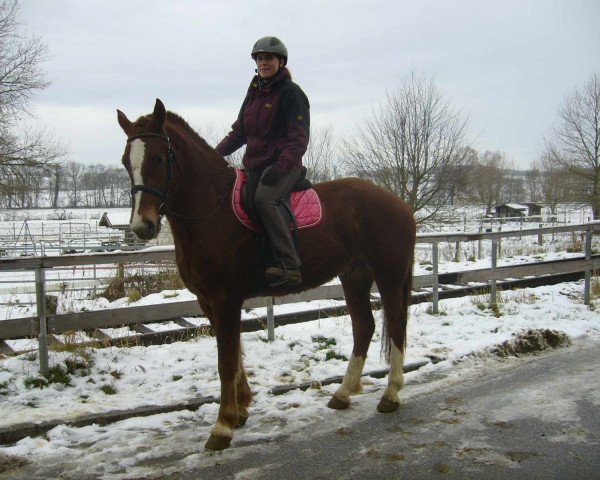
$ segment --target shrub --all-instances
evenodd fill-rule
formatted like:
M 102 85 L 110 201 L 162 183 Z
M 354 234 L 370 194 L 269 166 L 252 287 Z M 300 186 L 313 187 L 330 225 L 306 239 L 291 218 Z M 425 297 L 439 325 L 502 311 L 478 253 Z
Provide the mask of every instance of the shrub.
M 139 300 L 143 297 L 142 293 L 136 288 L 134 288 L 129 292 L 128 297 L 128 301 L 129 303 L 133 303 Z
M 48 379 L 49 383 L 58 383 L 67 386 L 71 385 L 69 375 L 66 369 L 59 365 L 57 365 L 51 368 L 50 368 L 48 372 L 45 376 Z
M 38 388 L 45 388 L 54 383 L 70 386 L 71 384 L 68 372 L 59 365 L 57 365 L 49 369 L 48 373 L 40 376 L 34 377 L 29 376 L 24 379 L 24 385 L 27 389 Z
M 154 274 L 142 275 L 139 274 L 127 275 L 123 273 L 117 275 L 109 284 L 104 292 L 98 295 L 112 301 L 126 297 L 132 302 L 153 293 L 158 293 L 164 290 L 177 290 L 186 288 L 177 271 L 163 271 Z
M 336 339 L 332 337 L 318 336 L 315 336 L 311 337 L 313 342 L 317 343 L 317 345 L 316 349 L 319 350 L 323 350 L 328 348 L 337 344 L 337 343 Z
M 347 361 L 348 359 L 349 358 L 344 355 L 339 353 L 332 349 L 331 349 L 326 352 L 326 354 L 325 359 L 328 361 L 333 359 L 344 360 L 342 361 Z
M 42 376 L 34 377 L 29 376 L 24 379 L 24 385 L 26 389 L 40 388 L 41 389 L 47 387 L 49 384 L 48 380 Z
M 107 385 L 102 385 L 100 388 L 101 391 L 107 395 L 113 395 L 117 393 L 117 391 L 114 386 L 105 384 Z
M 566 250 L 569 253 L 576 253 L 583 252 L 583 245 L 581 242 L 575 241 L 572 245 L 567 247 Z

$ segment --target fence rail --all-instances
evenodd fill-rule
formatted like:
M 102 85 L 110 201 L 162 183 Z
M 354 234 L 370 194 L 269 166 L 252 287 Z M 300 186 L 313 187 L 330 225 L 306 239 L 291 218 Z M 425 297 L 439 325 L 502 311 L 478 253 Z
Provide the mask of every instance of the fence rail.
M 427 233 L 417 235 L 417 243 L 432 245 L 432 273 L 413 277 L 413 288 L 432 287 L 432 311 L 437 314 L 440 283 L 438 247 L 440 243 L 479 242 L 486 240 L 492 242 L 491 268 L 452 272 L 453 283 L 486 283 L 490 285 L 491 303 L 496 303 L 496 282 L 501 279 L 578 272 L 585 272 L 584 302 L 589 303 L 591 271 L 600 270 L 600 259 L 592 257 L 592 234 L 600 229 L 600 222 L 491 232 Z M 85 330 L 156 322 L 170 318 L 192 317 L 203 315 L 196 301 L 185 301 L 156 305 L 54 315 L 46 315 L 46 283 L 45 273 L 48 269 L 89 265 L 101 265 L 174 261 L 175 257 L 174 247 L 168 246 L 136 251 L 21 258 L 0 260 L 0 271 L 35 271 L 37 313 L 35 317 L 0 320 L 0 342 L 5 339 L 38 336 L 40 352 L 40 367 L 43 372 L 47 367 L 47 355 L 48 333 L 56 334 L 72 330 Z M 538 244 L 542 243 L 544 235 L 552 235 L 566 232 L 585 232 L 585 253 L 583 257 L 561 262 L 541 262 L 498 267 L 497 260 L 501 240 L 510 237 L 538 236 Z M 244 304 L 244 308 L 267 307 L 267 313 L 270 339 L 274 338 L 273 327 L 273 305 L 343 298 L 342 285 L 328 285 L 298 294 L 274 298 L 266 297 L 249 299 Z

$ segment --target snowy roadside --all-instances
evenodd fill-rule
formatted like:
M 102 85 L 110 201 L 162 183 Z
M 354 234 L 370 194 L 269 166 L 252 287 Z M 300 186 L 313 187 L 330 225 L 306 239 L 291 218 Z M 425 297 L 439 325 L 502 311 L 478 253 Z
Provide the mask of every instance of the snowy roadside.
M 0 367 L 0 402 L 3 414 L 0 420 L 0 427 L 28 421 L 46 421 L 58 418 L 72 418 L 85 414 L 129 409 L 146 405 L 166 405 L 189 401 L 198 397 L 219 396 L 219 382 L 216 367 L 216 347 L 214 338 L 199 337 L 192 340 L 169 345 L 88 350 L 84 356 L 66 352 L 51 352 L 51 365 L 66 371 L 68 363 L 75 372 L 65 377 L 68 384 L 51 383 L 43 388 L 36 387 L 38 364 L 34 354 L 1 359 Z M 600 340 L 600 315 L 582 302 L 582 281 L 565 284 L 501 293 L 500 316 L 486 306 L 486 297 L 450 299 L 440 302 L 441 314 L 435 316 L 428 313 L 426 304 L 412 306 L 408 334 L 407 363 L 425 360 L 432 356 L 444 358 L 442 362 L 429 365 L 407 375 L 407 387 L 425 373 L 450 368 L 454 362 L 468 355 L 480 353 L 511 338 L 516 333 L 532 328 L 560 330 L 573 338 L 587 337 Z M 301 428 L 307 420 L 326 413 L 325 404 L 336 385 L 304 391 L 295 390 L 280 396 L 273 396 L 268 392 L 276 385 L 309 382 L 343 374 L 352 346 L 351 326 L 348 316 L 343 316 L 276 328 L 276 342 L 267 343 L 265 332 L 243 333 L 246 368 L 255 397 L 251 413 L 258 420 L 242 432 L 240 441 L 249 441 L 256 436 L 273 438 Z M 204 439 L 216 415 L 217 405 L 203 405 L 197 412 L 181 412 L 127 420 L 105 427 L 94 426 L 77 429 L 62 426 L 52 430 L 46 436 L 21 440 L 16 445 L 0 449 L 6 453 L 28 456 L 67 448 L 82 434 L 95 443 L 94 436 L 109 438 L 111 432 L 142 428 L 157 429 L 167 434 L 180 422 L 193 421 L 199 428 L 197 434 Z M 378 326 L 364 372 L 386 368 L 379 355 L 380 338 Z M 365 391 L 382 390 L 387 380 L 368 377 L 364 380 Z M 285 423 L 281 421 L 281 409 L 286 410 Z M 375 313 L 379 325 L 381 313 Z

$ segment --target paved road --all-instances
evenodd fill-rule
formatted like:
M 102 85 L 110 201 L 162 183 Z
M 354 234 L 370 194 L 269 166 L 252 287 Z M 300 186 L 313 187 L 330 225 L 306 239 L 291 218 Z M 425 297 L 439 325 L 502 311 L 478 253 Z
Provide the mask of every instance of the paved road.
M 311 438 L 290 439 L 261 453 L 245 456 L 231 463 L 185 471 L 167 478 L 306 479 L 492 479 L 600 479 L 600 349 L 598 344 L 578 345 L 548 353 L 500 362 L 492 359 L 469 360 L 442 378 L 430 378 L 418 388 L 406 386 L 405 393 L 412 389 L 420 392 L 408 397 L 399 412 L 391 415 L 375 414 L 348 427 Z
M 374 412 L 380 392 L 357 396 L 353 406 L 356 416 L 335 412 L 337 420 L 330 425 L 319 424 L 274 443 L 242 445 L 237 441 L 226 454 L 203 454 L 194 461 L 185 462 L 179 457 L 156 459 L 150 479 L 180 479 L 397 479 L 600 479 L 600 343 L 580 343 L 573 346 L 538 355 L 500 360 L 491 358 L 471 359 L 460 363 L 446 373 L 433 375 L 407 385 L 403 393 L 404 403 L 396 413 L 384 415 Z M 34 464 L 0 474 L 1 479 L 74 478 L 57 464 L 46 471 L 43 465 Z

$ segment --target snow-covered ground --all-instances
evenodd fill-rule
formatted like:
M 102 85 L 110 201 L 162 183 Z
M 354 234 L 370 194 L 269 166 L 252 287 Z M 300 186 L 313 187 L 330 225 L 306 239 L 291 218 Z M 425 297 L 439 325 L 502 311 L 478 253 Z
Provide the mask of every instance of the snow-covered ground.
M 70 351 L 50 351 L 50 366 L 56 374 L 52 383 L 38 376 L 39 362 L 35 352 L 0 359 L 0 428 L 21 423 L 71 419 L 82 415 L 154 405 L 173 405 L 202 397 L 219 396 L 219 381 L 216 366 L 216 343 L 214 338 L 200 336 L 187 341 L 162 346 L 95 349 L 74 348 Z M 414 388 L 427 373 L 451 369 L 455 362 L 472 355 L 489 355 L 490 349 L 527 329 L 551 329 L 561 331 L 573 338 L 587 338 L 600 342 L 600 299 L 587 306 L 583 304 L 583 281 L 500 293 L 498 310 L 491 309 L 486 296 L 444 300 L 440 302 L 440 315 L 431 315 L 429 303 L 411 306 L 406 363 L 443 359 L 406 375 L 406 390 Z M 243 341 L 248 377 L 255 395 L 247 425 L 236 433 L 231 449 L 223 454 L 228 459 L 235 458 L 235 447 L 260 442 L 269 442 L 292 435 L 301 435 L 304 428 L 323 420 L 324 425 L 335 413 L 324 406 L 337 385 L 326 386 L 274 396 L 270 392 L 274 386 L 314 382 L 344 373 L 352 347 L 351 323 L 347 315 L 277 328 L 275 342 L 266 342 L 266 332 L 244 333 Z M 216 417 L 218 405 L 211 402 L 195 412 L 185 411 L 135 418 L 108 425 L 77 428 L 61 425 L 38 437 L 22 439 L 14 445 L 0 446 L 0 454 L 23 457 L 35 462 L 53 464 L 58 458 L 70 464 L 73 478 L 137 478 L 152 477 L 151 461 L 173 453 L 188 464 L 199 464 L 208 458 L 202 448 Z M 574 245 L 572 235 L 561 235 L 554 240 L 545 237 L 543 245 L 537 245 L 537 236 L 503 240 L 503 255 L 499 260 L 498 266 L 578 256 L 582 254 L 565 252 Z M 59 312 L 103 309 L 189 300 L 194 297 L 186 290 L 156 293 L 132 303 L 126 298 L 111 302 L 103 298 L 91 299 L 84 294 L 65 291 L 59 303 Z M 439 273 L 468 269 L 489 268 L 490 260 L 484 243 L 481 259 L 477 259 L 478 245 L 461 244 L 460 260 L 455 262 L 454 244 L 441 249 Z M 0 320 L 35 315 L 34 307 L 23 294 L 7 292 L 1 299 Z M 380 358 L 381 312 L 376 312 L 377 327 L 364 372 L 379 370 L 387 366 Z M 431 273 L 430 247 L 422 245 L 417 248 L 415 275 Z M 364 378 L 364 395 L 382 394 L 388 379 Z M 23 279 L 23 272 L 4 272 L 0 280 Z M 314 305 L 276 306 L 276 313 L 307 307 Z M 254 311 L 244 313 L 250 316 L 262 313 Z
M 189 341 L 159 346 L 97 349 L 75 352 L 50 353 L 51 366 L 75 369 L 67 378 L 68 385 L 53 382 L 43 388 L 33 387 L 39 366 L 36 355 L 29 354 L 3 359 L 0 365 L 0 427 L 22 422 L 72 418 L 83 414 L 128 409 L 145 405 L 166 405 L 219 394 L 215 339 L 208 337 L 197 337 Z M 499 312 L 491 309 L 485 296 L 440 301 L 440 315 L 431 315 L 427 304 L 411 306 L 406 363 L 426 360 L 433 356 L 444 359 L 407 374 L 405 389 L 409 390 L 427 373 L 451 368 L 456 361 L 472 355 L 488 355 L 491 348 L 528 329 L 555 329 L 575 338 L 586 337 L 600 342 L 600 316 L 596 311 L 596 303 L 586 307 L 582 301 L 582 281 L 500 293 Z M 275 342 L 266 342 L 266 332 L 243 333 L 245 363 L 254 396 L 248 424 L 237 432 L 226 458 L 234 456 L 236 446 L 258 441 L 267 442 L 292 435 L 301 435 L 304 427 L 335 415 L 325 406 L 336 385 L 302 391 L 294 390 L 280 396 L 271 395 L 270 389 L 277 385 L 316 381 L 343 373 L 352 347 L 351 325 L 347 315 L 277 328 Z M 206 404 L 195 412 L 182 411 L 126 420 L 109 425 L 75 428 L 62 425 L 39 437 L 24 439 L 11 446 L 1 446 L 0 454 L 20 456 L 36 462 L 56 462 L 58 457 L 71 465 L 71 471 L 94 478 L 141 478 L 152 475 L 151 460 L 177 452 L 182 461 L 194 464 L 207 460 L 202 446 L 216 417 L 218 404 Z M 380 339 L 378 326 L 364 372 L 385 368 L 380 358 Z M 364 378 L 364 393 L 383 392 L 387 380 L 368 377 Z M 381 312 L 376 312 L 377 323 L 381 322 Z

